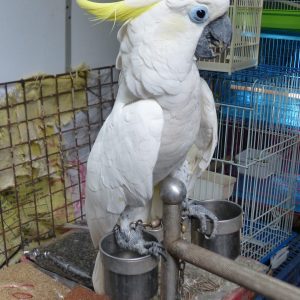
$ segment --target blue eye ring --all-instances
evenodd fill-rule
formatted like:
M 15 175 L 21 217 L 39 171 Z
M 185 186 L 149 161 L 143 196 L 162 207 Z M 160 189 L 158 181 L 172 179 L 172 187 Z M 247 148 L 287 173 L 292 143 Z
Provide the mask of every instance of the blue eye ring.
M 208 8 L 204 5 L 197 5 L 190 10 L 188 14 L 191 21 L 198 24 L 204 23 L 208 18 Z

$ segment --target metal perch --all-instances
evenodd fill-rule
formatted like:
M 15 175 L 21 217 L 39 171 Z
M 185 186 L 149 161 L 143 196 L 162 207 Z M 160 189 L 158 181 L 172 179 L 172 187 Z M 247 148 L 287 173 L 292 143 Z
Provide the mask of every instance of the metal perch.
M 186 198 L 186 190 L 184 184 L 175 178 L 168 177 L 161 183 L 161 195 L 164 205 L 163 211 L 164 233 L 164 244 L 168 252 L 167 260 L 162 264 L 161 300 L 174 300 L 178 296 L 179 260 L 183 260 L 203 269 L 265 296 L 271 299 L 278 300 L 287 299 L 292 300 L 296 300 L 300 299 L 300 289 L 284 282 L 261 273 L 243 267 L 231 260 L 200 247 L 187 242 L 180 238 L 181 210 L 181 202 Z

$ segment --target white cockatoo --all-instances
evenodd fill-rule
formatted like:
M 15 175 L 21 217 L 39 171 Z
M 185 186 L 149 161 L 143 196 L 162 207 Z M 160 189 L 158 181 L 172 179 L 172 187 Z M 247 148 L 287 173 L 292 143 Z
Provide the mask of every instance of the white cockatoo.
M 77 0 L 78 4 L 98 19 L 125 22 L 118 33 L 120 48 L 116 64 L 117 68 L 121 70 L 119 81 L 119 89 L 113 109 L 103 125 L 93 146 L 88 160 L 86 190 L 86 213 L 88 225 L 94 245 L 98 248 L 100 239 L 119 224 L 116 234 L 116 239 L 120 246 L 144 254 L 161 255 L 162 249 L 158 243 L 145 242 L 138 230 L 130 225 L 138 220 L 149 221 L 154 186 L 170 175 L 177 177 L 188 184 L 187 179 L 207 167 L 212 157 L 217 141 L 217 122 L 213 96 L 206 82 L 200 78 L 194 56 L 212 57 L 214 54 L 210 46 L 219 42 L 228 45 L 231 38 L 231 27 L 226 14 L 229 6 L 229 0 L 128 0 L 112 3 L 97 3 L 84 0 Z M 94 288 L 99 293 L 103 292 L 103 271 L 98 253 L 93 275 Z M 201 215 L 200 219 L 209 214 L 199 206 L 186 202 L 184 208 L 189 215 Z M 187 154 L 194 143 L 196 149 L 192 149 L 186 161 Z

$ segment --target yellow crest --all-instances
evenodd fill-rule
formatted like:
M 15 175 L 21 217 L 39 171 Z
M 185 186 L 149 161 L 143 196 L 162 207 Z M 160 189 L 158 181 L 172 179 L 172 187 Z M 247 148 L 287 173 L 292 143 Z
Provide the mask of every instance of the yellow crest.
M 146 11 L 152 8 L 156 3 L 140 7 L 130 6 L 123 1 L 108 3 L 101 3 L 91 2 L 87 0 L 77 0 L 78 5 L 85 10 L 91 14 L 95 15 L 98 20 L 122 21 L 126 21 L 134 18 L 140 15 Z

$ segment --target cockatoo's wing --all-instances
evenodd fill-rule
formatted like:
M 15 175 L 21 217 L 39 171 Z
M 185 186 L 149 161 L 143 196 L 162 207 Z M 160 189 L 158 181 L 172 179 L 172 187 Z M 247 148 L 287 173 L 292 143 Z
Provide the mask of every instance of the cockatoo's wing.
M 143 100 L 129 104 L 116 103 L 112 112 L 103 126 L 95 142 L 88 160 L 87 173 L 87 198 L 86 209 L 87 219 L 94 245 L 97 247 L 101 236 L 110 231 L 116 223 L 120 215 L 124 210 L 126 206 L 137 207 L 144 207 L 148 205 L 147 201 L 150 201 L 153 191 L 153 183 L 152 176 L 159 150 L 163 125 L 163 115 L 161 107 L 153 100 Z
M 173 171 L 171 175 L 185 183 L 188 191 L 188 196 L 192 195 L 194 186 L 196 181 L 201 175 L 201 174 L 209 165 L 213 155 L 217 142 L 217 137 L 218 133 L 217 126 L 217 118 L 214 99 L 213 95 L 205 80 L 200 77 L 200 86 L 195 89 L 195 93 L 199 99 L 201 108 L 201 117 L 199 129 L 194 145 L 192 146 L 187 155 L 186 160 L 179 168 Z M 160 200 L 158 186 L 156 186 L 154 191 L 152 203 L 152 209 L 151 213 L 153 218 L 162 218 L 162 204 Z
M 199 154 L 201 158 L 199 162 L 199 166 L 202 171 L 206 169 L 210 163 L 217 144 L 218 127 L 216 110 L 215 105 L 213 94 L 205 80 L 203 78 L 199 78 L 201 79 L 201 118 L 199 130 L 195 143 L 199 151 Z
M 215 106 L 214 98 L 212 93 L 209 87 L 204 79 L 200 78 L 201 82 L 201 95 L 200 99 L 201 103 L 201 118 L 199 130 L 194 144 L 188 153 L 187 158 L 190 174 L 188 189 L 188 194 L 193 189 L 195 182 L 202 172 L 207 168 L 210 163 L 214 153 L 217 142 L 218 131 L 217 116 Z

